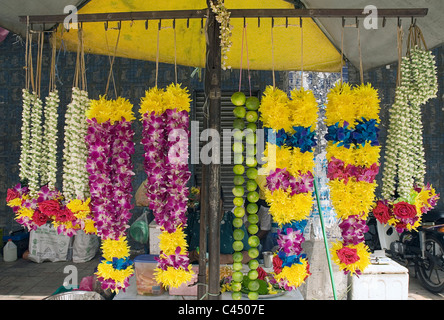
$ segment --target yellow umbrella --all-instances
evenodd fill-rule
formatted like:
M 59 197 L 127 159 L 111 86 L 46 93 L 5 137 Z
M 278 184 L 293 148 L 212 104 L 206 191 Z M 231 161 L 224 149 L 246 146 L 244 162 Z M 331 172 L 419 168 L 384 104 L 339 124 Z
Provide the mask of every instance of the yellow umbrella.
M 272 23 L 272 18 L 245 18 L 232 18 L 231 23 L 233 27 L 231 39 L 232 45 L 228 54 L 227 65 L 234 69 L 240 69 L 242 56 L 242 67 L 247 68 L 246 47 L 242 50 L 242 37 L 244 24 L 246 27 L 249 67 L 254 70 L 302 70 L 336 72 L 341 69 L 341 55 L 311 18 L 302 18 L 303 41 L 301 42 L 300 18 L 275 18 Z M 175 59 L 177 64 L 198 67 L 205 67 L 206 54 L 205 33 L 205 19 L 176 19 L 178 20 L 167 19 L 162 21 L 159 31 L 159 20 L 149 20 L 147 30 L 145 21 L 121 21 L 120 26 L 120 36 L 118 29 L 119 22 L 109 22 L 106 31 L 104 22 L 93 22 L 83 23 L 84 45 L 86 53 L 101 54 L 115 54 L 119 57 L 155 61 L 157 57 L 159 62 L 174 63 Z M 118 0 L 114 1 L 92 0 L 79 10 L 77 14 L 111 13 L 122 12 L 207 9 L 206 0 L 178 1 L 139 0 L 128 1 Z M 243 1 L 225 0 L 226 9 L 294 9 L 293 4 L 280 0 Z M 63 32 L 63 40 L 69 51 L 77 51 L 78 34 L 74 32 Z M 63 28 L 60 25 L 58 36 Z M 117 37 L 119 41 L 116 49 Z

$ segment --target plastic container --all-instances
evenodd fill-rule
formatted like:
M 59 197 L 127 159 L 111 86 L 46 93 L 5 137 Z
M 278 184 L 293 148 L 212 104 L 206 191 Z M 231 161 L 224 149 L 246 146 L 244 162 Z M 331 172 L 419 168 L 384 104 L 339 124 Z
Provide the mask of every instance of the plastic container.
M 408 269 L 402 266 L 389 258 L 385 258 L 384 264 L 370 264 L 359 277 L 352 277 L 351 300 L 408 300 L 408 288 L 409 280 Z
M 12 262 L 17 260 L 17 247 L 12 240 L 13 239 L 9 239 L 6 245 L 4 246 L 3 251 L 3 258 L 5 262 Z
M 137 293 L 140 295 L 149 295 L 147 296 L 156 295 L 160 295 L 164 293 L 163 285 L 156 282 L 154 274 L 154 271 L 157 266 L 157 262 L 154 258 L 158 256 L 149 254 L 147 255 L 139 255 L 134 259 L 136 280 Z

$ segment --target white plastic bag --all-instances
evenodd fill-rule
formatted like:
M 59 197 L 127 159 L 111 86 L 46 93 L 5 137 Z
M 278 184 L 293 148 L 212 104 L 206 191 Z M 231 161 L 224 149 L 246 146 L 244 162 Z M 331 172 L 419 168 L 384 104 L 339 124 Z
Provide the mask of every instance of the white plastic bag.
M 30 232 L 29 243 L 29 252 L 28 259 L 37 263 L 41 263 L 45 261 L 57 262 L 60 261 L 69 261 L 71 253 L 72 238 L 61 234 L 59 235 L 54 227 L 51 223 L 47 223 Z
M 86 234 L 83 230 L 78 230 L 74 237 L 73 244 L 73 254 L 72 258 L 74 263 L 81 263 L 86 262 L 92 260 L 95 256 L 99 248 L 99 241 L 97 236 L 93 234 Z

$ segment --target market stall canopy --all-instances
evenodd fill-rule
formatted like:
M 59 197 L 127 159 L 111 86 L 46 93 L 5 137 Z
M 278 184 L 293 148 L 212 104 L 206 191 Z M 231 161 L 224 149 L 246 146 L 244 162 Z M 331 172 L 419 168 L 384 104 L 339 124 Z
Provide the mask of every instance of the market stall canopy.
M 374 0 L 369 2 L 368 0 L 301 0 L 306 7 L 311 9 L 322 8 L 357 8 L 362 9 L 370 4 L 374 6 L 378 9 L 387 8 L 428 8 L 428 12 L 426 17 L 417 19 L 416 24 L 421 28 L 428 48 L 430 49 L 438 46 L 444 43 L 444 34 L 442 31 L 442 27 L 444 11 L 444 5 L 442 0 Z M 359 25 L 362 51 L 363 69 L 366 70 L 389 64 L 397 61 L 397 19 L 387 19 L 385 27 L 382 26 L 383 19 L 379 19 L 378 24 L 378 29 L 365 30 L 362 18 Z M 342 25 L 341 20 L 325 18 L 314 18 L 319 26 L 337 48 L 341 48 L 341 37 Z M 344 31 L 344 53 L 354 66 L 359 66 L 359 54 L 356 28 L 348 28 L 346 27 Z M 411 18 L 402 18 L 401 21 L 406 41 L 409 26 L 411 23 Z M 347 19 L 345 24 L 352 24 L 354 19 Z M 404 54 L 405 52 L 405 40 L 404 42 Z

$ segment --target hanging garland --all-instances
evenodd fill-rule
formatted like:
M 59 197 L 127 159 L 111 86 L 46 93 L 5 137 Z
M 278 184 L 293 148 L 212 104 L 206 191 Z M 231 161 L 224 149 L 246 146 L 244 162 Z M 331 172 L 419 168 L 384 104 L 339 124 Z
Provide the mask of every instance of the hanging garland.
M 374 201 L 374 194 L 376 186 L 375 178 L 379 171 L 379 156 L 380 148 L 378 140 L 379 124 L 379 100 L 377 91 L 369 85 L 363 84 L 354 88 L 345 83 L 339 83 L 327 94 L 326 115 L 325 121 L 328 131 L 325 137 L 328 142 L 327 150 L 328 170 L 327 174 L 332 203 L 338 219 L 342 220 L 339 225 L 342 235 L 342 241 L 335 242 L 331 249 L 332 257 L 335 262 L 345 274 L 361 274 L 370 262 L 370 252 L 364 241 L 364 233 L 368 231 L 366 219 Z
M 382 195 L 383 199 L 377 202 L 373 213 L 380 223 L 392 225 L 399 232 L 406 230 L 415 230 L 421 223 L 422 215 L 432 209 L 436 204 L 439 196 L 431 185 L 424 185 L 424 178 L 426 173 L 424 148 L 422 138 L 423 132 L 421 106 L 436 96 L 438 89 L 435 61 L 431 52 L 421 46 L 419 39 L 423 41 L 422 34 L 418 27 L 412 26 L 409 31 L 408 55 L 401 58 L 400 65 L 400 72 L 401 80 L 396 90 L 394 103 L 389 112 L 389 125 L 383 175 Z
M 303 231 L 313 203 L 313 170 L 315 166 L 313 152 L 316 142 L 315 134 L 317 118 L 317 103 L 313 93 L 302 88 L 300 90 L 294 89 L 291 93 L 291 101 L 282 90 L 269 86 L 264 92 L 259 109 L 266 134 L 266 147 L 264 153 L 266 163 L 263 166 L 268 175 L 266 179 L 266 200 L 270 207 L 269 212 L 279 225 L 278 236 L 279 251 L 274 254 L 273 259 L 274 277 L 279 286 L 286 290 L 291 290 L 300 286 L 310 274 L 306 254 L 302 253 Z
M 126 238 L 126 231 L 131 214 L 132 204 L 131 205 L 132 191 L 131 178 L 134 174 L 130 156 L 134 153 L 134 144 L 132 140 L 134 133 L 131 127 L 132 122 L 135 118 L 132 111 L 132 104 L 126 99 L 119 97 L 115 100 L 107 100 L 103 95 L 97 100 L 92 100 L 89 108 L 86 113 L 88 126 L 86 140 L 88 147 L 88 157 L 86 167 L 89 174 L 89 183 L 93 216 L 98 235 L 102 241 L 101 247 L 103 254 L 103 258 L 98 266 L 96 274 L 104 289 L 115 291 L 127 288 L 129 279 L 133 274 L 133 263 L 129 257 L 129 248 Z
M 216 0 L 216 3 L 210 0 L 210 6 L 213 12 L 216 16 L 217 21 L 220 25 L 220 34 L 219 39 L 220 37 L 221 55 L 221 68 L 224 70 L 231 69 L 231 66 L 227 65 L 228 53 L 230 50 L 232 43 L 231 38 L 233 26 L 230 23 L 230 12 L 226 8 L 223 0 Z
M 144 168 L 147 175 L 146 193 L 150 203 L 149 207 L 153 212 L 156 223 L 161 227 L 161 234 L 159 238 L 160 255 L 157 259 L 158 265 L 155 271 L 156 281 L 167 287 L 176 288 L 190 280 L 193 274 L 187 251 L 188 247 L 183 229 L 186 223 L 186 211 L 189 191 L 187 185 L 191 175 L 188 169 L 188 148 L 190 99 L 187 89 L 177 84 L 171 84 L 165 90 L 155 87 L 146 91 L 146 95 L 141 100 L 139 112 L 143 123 L 142 142 L 145 152 Z

